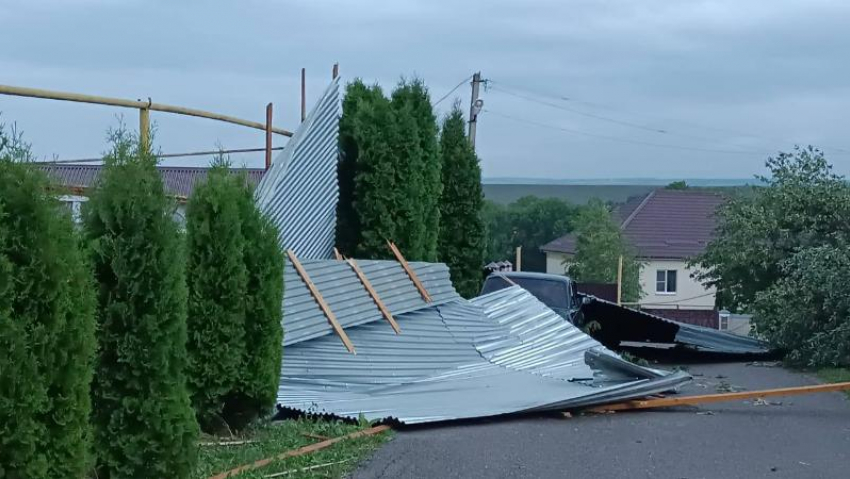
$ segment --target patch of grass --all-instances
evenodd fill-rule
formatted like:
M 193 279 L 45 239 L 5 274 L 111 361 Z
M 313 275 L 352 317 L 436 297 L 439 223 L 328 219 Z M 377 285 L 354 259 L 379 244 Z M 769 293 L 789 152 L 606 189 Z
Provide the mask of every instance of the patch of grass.
M 825 368 L 817 371 L 817 376 L 822 380 L 829 383 L 847 382 L 850 381 L 850 369 L 846 368 Z M 850 391 L 844 391 L 845 395 L 850 396 Z
M 203 436 L 201 442 L 245 440 L 251 442 L 241 445 L 219 446 L 201 446 L 197 470 L 194 476 L 198 479 L 205 479 L 211 476 L 261 459 L 270 458 L 284 452 L 321 441 L 306 434 L 331 438 L 345 435 L 369 427 L 369 424 L 352 425 L 337 421 L 298 419 L 263 423 L 237 437 L 231 438 Z M 362 459 L 391 437 L 391 431 L 342 441 L 325 449 L 301 456 L 289 458 L 236 476 L 240 479 L 253 479 L 280 472 L 293 472 L 280 477 L 289 479 L 314 478 L 339 478 L 352 471 Z M 314 469 L 301 471 L 312 466 L 323 466 Z

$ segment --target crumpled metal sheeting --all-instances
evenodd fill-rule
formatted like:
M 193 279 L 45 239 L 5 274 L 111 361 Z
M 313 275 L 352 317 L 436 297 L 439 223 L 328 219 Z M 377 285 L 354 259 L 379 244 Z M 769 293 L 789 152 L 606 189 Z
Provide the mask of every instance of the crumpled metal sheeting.
M 520 370 L 527 370 L 541 375 L 574 380 L 578 378 L 593 379 L 593 372 L 582 355 L 577 355 L 575 351 L 597 349 L 613 355 L 598 342 L 537 300 L 527 290 L 514 286 L 471 300 L 471 304 L 481 308 L 484 314 L 494 323 L 508 327 L 508 334 L 496 339 L 475 342 L 476 347 L 483 356 L 493 363 Z
M 349 264 L 343 261 L 331 260 L 302 260 L 302 265 L 343 328 L 354 326 L 380 320 L 385 321 L 380 311 Z M 283 308 L 284 346 L 334 333 L 323 312 L 291 263 L 287 263 L 285 270 L 285 287 Z M 428 306 L 402 267 L 396 261 L 362 260 L 357 263 L 388 310 L 394 315 Z M 409 264 L 431 296 L 434 305 L 460 298 L 451 285 L 448 267 L 443 264 L 413 262 Z
M 675 344 L 701 352 L 724 354 L 765 354 L 771 351 L 769 344 L 760 340 L 713 329 L 674 321 L 649 313 L 621 306 L 609 301 L 586 295 L 590 302 L 582 306 L 585 320 L 593 320 L 601 324 L 601 330 L 594 334 L 601 342 L 610 345 L 622 342 L 670 344 Z
M 501 303 L 499 317 L 515 319 L 501 324 L 488 317 L 481 306 L 461 299 L 395 316 L 403 333 L 397 336 L 383 320 L 348 328 L 346 332 L 358 350 L 356 355 L 349 354 L 331 335 L 286 347 L 278 399 L 281 406 L 312 413 L 325 413 L 354 418 L 361 415 L 371 420 L 394 418 L 409 424 L 455 419 L 483 417 L 536 410 L 555 410 L 581 403 L 582 398 L 596 397 L 606 401 L 635 398 L 667 390 L 691 379 L 684 372 L 658 378 L 649 370 L 642 375 L 650 379 L 634 380 L 636 364 L 624 369 L 606 364 L 597 372 L 586 366 L 578 367 L 590 350 L 603 355 L 611 354 L 592 340 L 574 342 L 568 346 L 571 358 L 560 347 L 541 348 L 539 366 L 531 359 L 533 347 L 523 352 L 528 356 L 519 361 L 504 360 L 503 364 L 495 364 L 484 357 L 476 347 L 477 340 L 487 344 L 500 338 L 535 338 L 536 344 L 546 344 L 547 335 L 556 337 L 562 330 L 549 327 L 537 328 L 534 321 L 524 321 L 525 315 L 517 312 L 546 308 L 536 298 L 519 288 L 497 291 L 486 298 L 493 305 Z M 511 323 L 527 323 L 524 328 L 511 329 Z M 540 314 L 537 321 L 547 322 L 549 314 Z M 593 377 L 601 374 L 606 378 L 601 382 Z M 541 370 L 549 372 L 548 376 L 533 373 Z M 629 377 L 618 381 L 607 377 Z M 571 378 L 571 372 L 583 377 Z
M 281 154 L 277 156 L 259 184 L 255 194 L 260 208 L 270 217 L 280 231 L 280 241 L 284 248 L 293 250 L 301 259 L 331 258 L 335 238 L 336 218 L 336 207 L 338 199 L 337 165 L 338 157 L 338 133 L 341 108 L 338 77 L 329 85 L 321 98 L 287 144 Z

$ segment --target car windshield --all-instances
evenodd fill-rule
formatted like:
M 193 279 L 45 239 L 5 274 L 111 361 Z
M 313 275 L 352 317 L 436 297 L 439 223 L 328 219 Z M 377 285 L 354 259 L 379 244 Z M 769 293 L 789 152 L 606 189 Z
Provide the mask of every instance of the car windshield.
M 564 282 L 545 279 L 515 277 L 511 277 L 510 280 L 527 290 L 537 298 L 549 307 L 560 308 L 568 308 L 568 291 Z M 482 290 L 482 295 L 512 286 L 504 277 L 494 275 L 488 278 Z

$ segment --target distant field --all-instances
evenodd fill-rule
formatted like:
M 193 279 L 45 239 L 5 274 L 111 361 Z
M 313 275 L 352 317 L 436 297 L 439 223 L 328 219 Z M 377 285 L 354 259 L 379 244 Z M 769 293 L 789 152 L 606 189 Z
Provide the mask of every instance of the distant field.
M 623 202 L 633 196 L 645 194 L 657 188 L 657 185 L 568 185 L 534 184 L 484 184 L 483 189 L 486 198 L 497 203 L 505 204 L 510 203 L 522 197 L 531 195 L 546 198 L 552 197 L 562 199 L 577 204 L 587 203 L 591 198 L 597 198 L 604 201 Z
M 502 204 L 510 203 L 522 197 L 531 195 L 543 198 L 559 198 L 575 204 L 585 204 L 592 198 L 597 198 L 606 202 L 622 203 L 632 196 L 643 195 L 655 189 L 664 187 L 657 185 L 619 185 L 603 184 L 597 185 L 579 184 L 488 184 L 484 183 L 483 188 L 486 199 Z M 744 188 L 740 186 L 722 186 L 718 187 L 703 188 L 730 193 Z

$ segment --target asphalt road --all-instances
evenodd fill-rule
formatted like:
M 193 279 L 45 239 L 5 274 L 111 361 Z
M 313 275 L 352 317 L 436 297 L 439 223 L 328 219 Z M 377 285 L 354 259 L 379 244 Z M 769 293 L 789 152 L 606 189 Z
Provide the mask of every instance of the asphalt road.
M 741 401 L 659 411 L 624 412 L 613 414 L 579 416 L 568 419 L 553 417 L 521 417 L 405 429 L 356 470 L 354 478 L 617 478 L 850 478 L 850 401 L 840 393 L 822 393 L 813 395 L 772 398 L 769 404 Z M 814 384 L 814 378 L 775 367 L 740 364 L 709 364 L 688 366 L 696 381 L 682 390 L 686 394 L 704 394 L 742 389 L 751 390 Z

